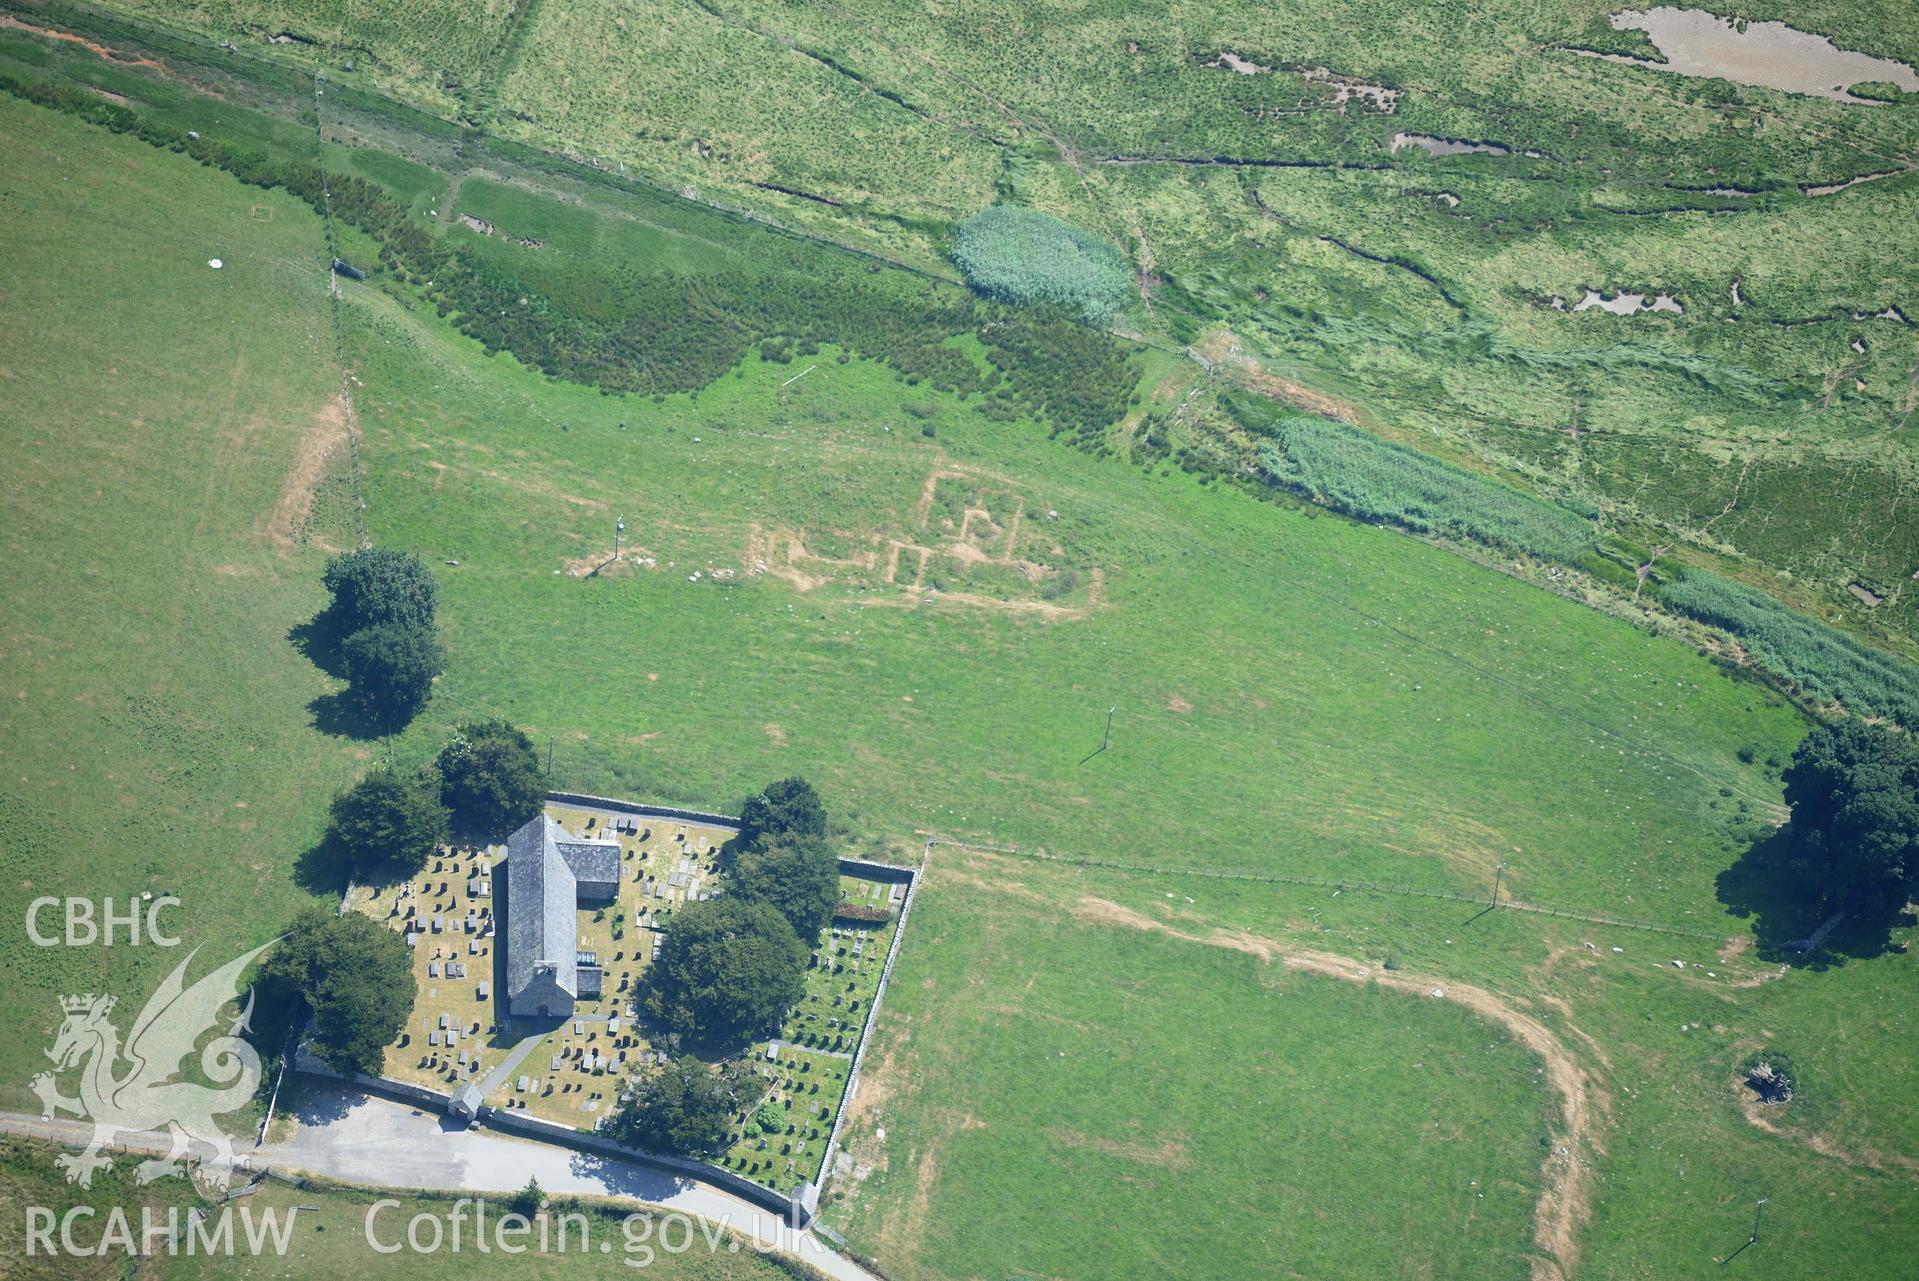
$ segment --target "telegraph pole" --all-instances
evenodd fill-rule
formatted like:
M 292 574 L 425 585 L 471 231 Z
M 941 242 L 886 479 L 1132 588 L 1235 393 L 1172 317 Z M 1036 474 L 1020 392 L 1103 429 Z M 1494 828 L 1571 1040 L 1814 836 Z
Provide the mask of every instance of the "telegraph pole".
M 1082 759 L 1079 764 L 1083 765 L 1108 749 L 1110 745 L 1110 736 L 1113 717 L 1116 711 L 1116 705 L 1109 707 L 1102 743 L 1100 747 Z
M 1496 865 L 1495 882 L 1488 908 L 1497 906 L 1501 882 L 1505 865 L 1503 861 Z
M 619 555 L 621 539 L 624 531 L 624 526 L 623 517 L 616 518 L 615 537 L 613 552 L 614 559 L 617 560 Z
M 1719 1261 L 1721 1267 L 1729 1263 L 1746 1249 L 1758 1243 L 1762 1211 L 1764 1205 L 1768 1203 L 1769 1198 L 1761 1198 L 1756 1201 L 1753 1225 L 1747 1242 L 1743 1243 L 1730 1255 Z

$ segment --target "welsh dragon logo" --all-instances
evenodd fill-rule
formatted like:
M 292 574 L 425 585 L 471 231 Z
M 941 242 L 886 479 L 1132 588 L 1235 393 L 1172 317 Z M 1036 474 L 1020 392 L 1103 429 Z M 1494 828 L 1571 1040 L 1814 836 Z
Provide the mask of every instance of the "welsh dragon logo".
M 164 1158 L 142 1161 L 135 1172 L 139 1184 L 187 1172 L 183 1160 L 195 1143 L 213 1150 L 200 1166 L 200 1177 L 210 1188 L 225 1189 L 236 1162 L 232 1142 L 212 1118 L 247 1105 L 261 1079 L 258 1053 L 240 1034 L 248 1030 L 253 1001 L 249 990 L 245 1007 L 224 1034 L 209 1041 L 200 1054 L 200 1069 L 217 1087 L 175 1079 L 200 1038 L 219 1023 L 221 1009 L 236 999 L 239 976 L 271 943 L 250 951 L 186 988 L 183 978 L 197 948 L 185 958 L 147 1002 L 123 1044 L 109 1017 L 116 998 L 92 994 L 62 997 L 63 1022 L 47 1056 L 56 1066 L 34 1078 L 30 1086 L 42 1101 L 44 1120 L 62 1112 L 93 1121 L 93 1133 L 84 1151 L 54 1157 L 69 1182 L 90 1189 L 94 1173 L 113 1164 L 101 1150 L 119 1134 L 171 1132 L 171 1148 Z M 56 1075 L 79 1067 L 78 1098 L 61 1094 Z

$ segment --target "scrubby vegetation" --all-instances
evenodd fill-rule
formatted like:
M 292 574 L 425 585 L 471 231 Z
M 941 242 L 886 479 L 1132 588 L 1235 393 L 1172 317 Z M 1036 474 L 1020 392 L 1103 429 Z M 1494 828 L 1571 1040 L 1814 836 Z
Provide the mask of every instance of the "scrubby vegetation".
M 1056 313 L 1035 313 L 1016 321 L 994 322 L 979 333 L 993 367 L 1005 376 L 1004 384 L 987 403 L 987 414 L 1009 419 L 1025 413 L 1051 424 L 1054 435 L 1065 434 L 1077 443 L 1090 444 L 1125 414 L 1137 380 L 1124 351 L 1107 336 Z
M 545 1192 L 535 1177 L 529 1177 L 527 1184 L 508 1201 L 511 1211 L 530 1218 L 538 1213 L 547 1200 Z
M 1809 698 L 1835 701 L 1858 713 L 1890 719 L 1909 727 L 1919 727 L 1919 667 L 1892 655 L 1869 649 L 1845 634 L 1790 609 L 1767 593 L 1705 571 L 1689 570 L 1659 591 L 1663 604 L 1686 615 L 1729 632 L 1762 669 L 1793 684 Z
M 1056 321 L 1017 310 L 986 318 L 964 290 L 887 271 L 860 259 L 737 222 L 730 229 L 753 254 L 750 265 L 701 274 L 645 270 L 610 260 L 596 262 L 592 289 L 557 288 L 527 267 L 512 268 L 469 238 L 440 239 L 411 217 L 408 204 L 365 177 L 325 173 L 319 165 L 267 154 L 231 141 L 211 140 L 78 90 L 0 75 L 0 89 L 194 158 L 262 188 L 281 187 L 374 239 L 383 271 L 421 291 L 463 332 L 548 374 L 615 392 L 659 394 L 700 390 L 735 366 L 755 345 L 767 340 L 767 358 L 788 359 L 833 343 L 890 365 L 909 381 L 964 394 L 988 391 L 1004 379 L 1010 401 L 1065 427 L 1114 422 L 1133 386 L 1132 375 L 1111 336 L 1078 326 L 1063 334 Z M 992 320 L 996 368 L 986 373 L 946 340 Z M 1069 375 L 1055 357 L 1064 349 L 1089 356 Z
M 1231 404 L 1236 419 L 1262 439 L 1258 457 L 1266 478 L 1359 519 L 1472 540 L 1503 549 L 1564 561 L 1575 557 L 1592 541 L 1593 523 L 1575 513 L 1361 430 L 1242 396 Z
M 1060 219 L 1039 211 L 1008 206 L 994 206 L 960 224 L 953 236 L 952 256 L 970 285 L 987 296 L 1022 305 L 1039 304 L 1060 307 L 1094 323 L 1106 323 L 1121 304 L 1128 290 L 1129 274 L 1125 263 L 1114 246 Z

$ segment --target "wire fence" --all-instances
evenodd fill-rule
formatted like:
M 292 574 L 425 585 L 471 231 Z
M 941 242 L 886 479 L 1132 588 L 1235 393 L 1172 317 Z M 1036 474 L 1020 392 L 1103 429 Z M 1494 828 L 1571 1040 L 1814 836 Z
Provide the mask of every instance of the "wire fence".
M 1138 875 L 1191 877 L 1217 880 L 1280 884 L 1452 901 L 1493 910 L 1511 910 L 1614 927 L 1718 941 L 1724 936 L 1713 931 L 1646 921 L 1521 900 L 1465 893 L 1453 890 L 1355 878 L 1338 878 L 1291 873 L 1198 867 L 1170 864 L 1143 864 L 1110 859 L 942 839 L 935 839 L 931 844 L 978 850 L 1026 860 L 1117 871 Z
M 324 76 L 314 75 L 313 119 L 317 138 L 316 161 L 322 175 L 323 217 L 327 258 L 327 285 L 331 322 L 339 371 L 351 474 L 353 516 L 357 546 L 363 549 L 372 545 L 366 527 L 359 426 L 351 390 L 351 375 L 346 351 L 342 305 L 335 265 L 341 261 L 332 211 L 330 185 L 325 178 L 325 142 L 322 106 Z

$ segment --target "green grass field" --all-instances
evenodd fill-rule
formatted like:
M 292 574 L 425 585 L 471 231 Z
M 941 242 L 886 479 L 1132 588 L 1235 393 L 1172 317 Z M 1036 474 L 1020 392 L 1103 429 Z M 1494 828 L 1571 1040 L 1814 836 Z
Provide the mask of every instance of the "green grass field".
M 369 757 L 366 747 L 318 734 L 307 706 L 333 687 L 286 640 L 324 602 L 317 578 L 326 546 L 351 546 L 350 497 L 325 296 L 318 221 L 302 204 L 210 176 L 175 158 L 8 100 L 0 105 L 0 235 L 10 248 L 0 263 L 1 435 L 10 462 L 0 483 L 0 539 L 10 567 L 0 587 L 7 714 L 0 718 L 0 849 L 6 870 L 7 962 L 16 978 L 0 997 L 9 1037 L 0 1076 L 9 1106 L 24 1103 L 26 1079 L 59 1021 L 57 993 L 148 990 L 180 957 L 152 947 L 35 948 L 23 931 L 28 900 L 43 895 L 125 899 L 145 891 L 177 894 L 184 905 L 161 920 L 193 942 L 230 938 L 235 949 L 268 939 L 306 895 L 292 879 L 296 858 L 317 839 L 330 791 Z M 58 908 L 42 917 L 42 933 L 59 933 Z
M 1708 1277 L 1749 1232 L 1753 1200 L 1770 1197 L 1764 1248 L 1748 1256 L 1780 1275 L 1818 1275 L 1842 1256 L 1851 1275 L 1896 1278 L 1912 1245 L 1904 1224 L 1912 1193 L 1910 1068 L 1888 1047 L 1910 1032 L 1910 954 L 1783 975 L 1746 957 L 1723 960 L 1710 942 L 1497 913 L 1468 923 L 1472 910 L 1423 900 L 1085 869 L 939 847 L 915 917 L 847 1136 L 856 1174 L 830 1187 L 826 1221 L 903 1277 L 1126 1275 L 1130 1260 L 1170 1258 L 1188 1275 L 1443 1275 L 1463 1262 L 1483 1273 L 1538 1260 L 1525 1189 L 1565 1187 L 1563 1110 L 1528 1057 L 1521 1073 L 1501 1069 L 1512 1049 L 1497 1021 L 1475 1023 L 1424 986 L 1476 985 L 1544 1027 L 1586 1073 L 1593 1126 L 1571 1156 L 1592 1178 L 1567 1276 Z M 1785 1049 L 1835 1096 L 1759 1131 L 1741 1115 L 1732 1078 L 1757 1045 Z M 1288 959 L 1315 952 L 1350 958 L 1380 982 L 1417 982 L 1413 996 L 1296 972 Z M 1253 1177 L 1221 1184 L 1150 1163 L 1185 1144 Z M 1084 1100 L 1054 1074 L 1061 1048 L 1104 1093 Z M 1466 1037 L 1445 1059 L 1471 1075 L 1431 1078 L 1429 1049 Z M 1423 1184 L 1399 1179 L 1429 1159 L 1447 1173 Z M 996 1207 L 984 1220 L 950 1212 L 983 1201 Z M 1396 1249 L 1373 1256 L 1373 1221 Z M 1144 1210 L 1129 1199 L 1159 1188 L 1164 1199 Z M 1325 1003 L 1327 1017 L 1296 1023 L 1299 1011 Z M 1498 1104 L 1489 1129 L 1466 1122 Z M 1060 1134 L 1068 1116 L 1091 1142 Z M 1310 1067 L 1298 1077 L 1283 1075 L 1300 1054 Z
M 1504 1031 L 1449 1003 L 1279 970 L 1246 953 L 1090 923 L 1035 887 L 1021 867 L 940 853 L 910 927 L 917 937 L 886 1007 L 884 1049 L 856 1107 L 854 1168 L 833 1184 L 826 1216 L 899 1276 L 1126 1276 L 1146 1271 L 1195 1276 L 1524 1277 L 1552 1102 L 1536 1061 Z
M 1090 853 L 1131 846 L 1158 860 L 1480 886 L 1506 857 L 1522 894 L 1682 920 L 1778 797 L 1763 760 L 1789 750 L 1802 722 L 1776 700 L 1674 646 L 1405 538 L 1303 511 L 1218 496 L 1177 473 L 1150 476 L 1053 447 L 1026 424 L 998 425 L 943 400 L 930 442 L 898 408 L 899 380 L 870 364 L 823 361 L 811 377 L 753 360 L 698 399 L 636 404 L 530 381 L 508 363 L 422 332 L 390 302 L 354 294 L 374 536 L 459 565 L 442 576 L 454 658 L 431 714 L 404 741 L 426 753 L 444 717 L 499 710 L 556 739 L 556 774 L 565 784 L 687 799 L 738 794 L 799 761 L 872 831 L 902 837 L 922 828 Z M 1054 564 L 1104 578 L 1102 601 L 1077 618 L 1036 611 L 1025 591 L 913 594 L 882 577 L 887 539 L 928 540 L 917 511 L 929 477 L 948 472 L 984 476 L 1022 498 Z M 562 568 L 606 558 L 616 514 L 652 567 L 578 580 Z M 1115 750 L 1083 765 L 1116 702 Z M 792 564 L 773 546 L 796 534 L 815 558 Z
M 697 393 L 619 397 L 548 378 L 478 346 L 391 278 L 341 289 L 371 537 L 419 552 L 439 573 L 450 663 L 423 718 L 391 742 L 321 735 L 308 705 L 330 688 L 286 638 L 317 606 L 321 543 L 352 537 L 341 484 L 319 468 L 319 526 L 274 540 L 289 480 L 337 390 L 318 219 L 289 199 L 9 98 L 0 99 L 4 258 L 9 389 L 0 426 L 22 455 L 0 526 L 17 555 L 0 676 L 11 686 L 7 912 L 60 876 L 93 893 L 177 888 L 190 941 L 266 938 L 301 897 L 293 872 L 340 777 L 377 754 L 424 760 L 455 720 L 505 714 L 551 745 L 560 786 L 721 808 L 786 773 L 810 777 L 865 848 L 911 858 L 929 834 L 1134 864 L 1132 873 L 935 847 L 849 1131 L 855 1171 L 829 1183 L 826 1221 L 899 1277 L 1131 1275 L 1142 1262 L 1190 1275 L 1447 1275 L 1708 1276 L 1744 1236 L 1753 1199 L 1773 1198 L 1760 1262 L 1779 1275 L 1901 1276 L 1913 1241 L 1912 955 L 1901 950 L 1786 970 L 1738 948 L 1806 933 L 1736 869 L 1780 817 L 1777 770 L 1808 723 L 1799 711 L 1687 647 L 1426 543 L 1290 501 L 1264 501 L 1164 460 L 1064 448 L 1042 426 L 835 349 L 743 362 Z M 710 211 L 529 174 L 492 155 L 455 206 L 543 248 L 488 237 L 486 253 L 532 254 L 550 282 L 587 279 L 593 253 L 648 269 L 771 262 L 776 252 Z M 17 1108 L 60 990 L 153 982 L 158 962 L 115 950 L 99 974 L 21 947 L 0 1080 Z M 1169 868 L 1352 878 L 1478 895 L 1502 862 L 1510 895 L 1709 935 L 1618 929 L 1426 898 L 1186 876 Z M 1806 1096 L 1760 1126 L 1740 1113 L 1733 1071 L 1763 1044 L 1793 1055 Z M 1533 1021 L 1583 1074 L 1586 1124 L 1575 1128 L 1507 1014 Z M 1536 1202 L 1566 1185 L 1555 1142 L 1586 1176 L 1569 1246 L 1536 1244 Z M 1173 351 L 1137 353 L 1146 414 L 1171 411 L 1199 375 Z M 360 162 L 429 219 L 457 172 Z M 1369 966 L 1372 987 L 1288 968 L 1308 948 Z M 1359 318 L 1343 333 L 1385 367 L 1400 359 Z M 1457 990 L 1445 1001 L 1393 986 L 1395 972 Z M 607 566 L 614 518 L 627 522 L 626 558 Z M 450 163 L 430 138 L 410 162 Z M 978 361 L 970 330 L 947 343 Z

